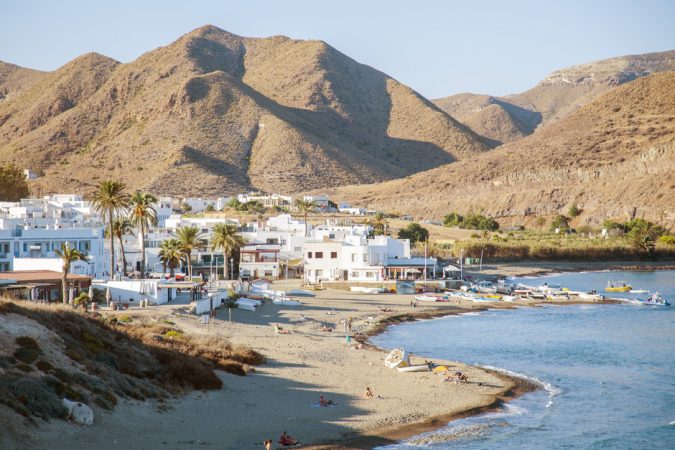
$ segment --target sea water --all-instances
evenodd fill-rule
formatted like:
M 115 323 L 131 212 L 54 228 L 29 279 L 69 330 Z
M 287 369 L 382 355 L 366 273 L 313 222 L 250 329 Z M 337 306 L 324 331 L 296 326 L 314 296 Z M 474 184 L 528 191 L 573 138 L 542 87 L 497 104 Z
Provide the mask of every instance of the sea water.
M 384 448 L 391 449 L 429 448 L 436 449 L 531 449 L 535 448 L 630 449 L 675 448 L 675 306 L 663 307 L 628 304 L 586 304 L 497 310 L 441 318 L 393 326 L 372 341 L 383 348 L 402 347 L 425 359 L 442 358 L 496 368 L 536 380 L 543 388 L 513 400 L 497 411 L 451 422 L 445 427 Z M 558 283 L 573 290 L 603 290 L 609 280 L 625 282 L 635 288 L 657 290 L 675 304 L 675 271 L 657 271 L 653 272 L 593 272 L 555 275 L 514 281 L 535 285 Z M 439 381 L 439 395 L 444 386 Z

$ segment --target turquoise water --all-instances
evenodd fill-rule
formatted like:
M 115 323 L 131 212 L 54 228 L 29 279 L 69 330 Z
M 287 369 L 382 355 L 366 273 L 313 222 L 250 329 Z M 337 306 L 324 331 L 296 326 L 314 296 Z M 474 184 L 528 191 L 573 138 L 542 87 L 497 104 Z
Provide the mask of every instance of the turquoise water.
M 383 348 L 403 347 L 419 356 L 449 359 L 511 371 L 540 381 L 546 388 L 512 401 L 499 411 L 452 422 L 445 428 L 416 437 L 386 449 L 430 448 L 435 449 L 537 449 L 541 448 L 630 449 L 675 448 L 675 307 L 654 307 L 630 304 L 610 305 L 591 304 L 494 311 L 436 319 L 394 326 L 372 340 Z M 625 281 L 637 288 L 659 290 L 672 304 L 675 299 L 675 271 L 653 272 L 586 272 L 517 280 L 527 284 L 559 283 L 574 290 L 603 289 L 608 279 Z

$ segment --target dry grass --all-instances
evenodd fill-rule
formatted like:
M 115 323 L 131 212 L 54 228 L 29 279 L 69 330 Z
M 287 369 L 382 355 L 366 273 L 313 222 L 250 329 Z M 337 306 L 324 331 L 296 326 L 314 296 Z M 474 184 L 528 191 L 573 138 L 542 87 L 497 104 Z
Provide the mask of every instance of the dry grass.
M 33 320 L 58 335 L 64 344 L 63 354 L 79 365 L 75 371 L 70 367 L 58 367 L 46 360 L 39 345 L 34 339 L 23 336 L 16 339 L 18 348 L 12 356 L 1 357 L 0 366 L 5 372 L 4 382 L 0 384 L 0 401 L 27 416 L 45 417 L 60 417 L 60 409 L 53 407 L 53 396 L 81 401 L 108 409 L 114 408 L 118 397 L 138 399 L 161 398 L 195 389 L 202 390 L 222 388 L 222 382 L 214 370 L 220 370 L 239 375 L 246 375 L 247 366 L 262 363 L 262 356 L 247 348 L 236 347 L 221 339 L 192 337 L 173 327 L 161 324 L 124 324 L 79 314 L 62 305 L 39 305 L 26 302 L 18 303 L 8 300 L 0 300 L 0 314 L 17 314 Z M 171 332 L 181 334 L 180 338 L 168 339 L 164 337 Z M 36 400 L 43 396 L 48 405 L 42 405 Z

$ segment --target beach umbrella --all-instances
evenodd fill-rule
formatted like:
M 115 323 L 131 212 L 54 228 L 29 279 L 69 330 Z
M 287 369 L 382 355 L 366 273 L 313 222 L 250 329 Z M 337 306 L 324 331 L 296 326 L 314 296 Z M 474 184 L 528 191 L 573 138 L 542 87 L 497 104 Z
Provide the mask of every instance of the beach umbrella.
M 112 297 L 110 287 L 108 287 L 107 286 L 105 295 L 106 299 L 106 302 L 109 307 L 110 302 L 112 299 Z
M 93 285 L 90 284 L 88 292 L 88 294 L 90 301 L 93 301 L 94 294 L 94 290 Z
M 72 305 L 73 305 L 74 299 L 74 290 L 71 286 L 71 288 L 69 288 L 69 304 Z

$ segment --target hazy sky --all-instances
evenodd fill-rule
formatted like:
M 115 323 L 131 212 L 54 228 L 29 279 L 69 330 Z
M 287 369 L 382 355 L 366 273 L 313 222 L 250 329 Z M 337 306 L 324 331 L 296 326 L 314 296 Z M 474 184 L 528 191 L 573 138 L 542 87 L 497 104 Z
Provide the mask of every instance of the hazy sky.
M 281 34 L 298 39 L 321 39 L 351 57 L 386 73 L 432 99 L 464 91 L 500 95 L 526 90 L 548 73 L 558 68 L 614 56 L 675 49 L 675 0 L 605 1 L 424 1 L 280 0 L 146 1 L 142 0 L 78 1 L 3 0 L 0 20 L 0 60 L 32 68 L 52 70 L 83 53 L 95 51 L 124 62 L 131 61 L 144 52 L 169 43 L 188 31 L 208 23 L 243 36 L 260 37 Z

